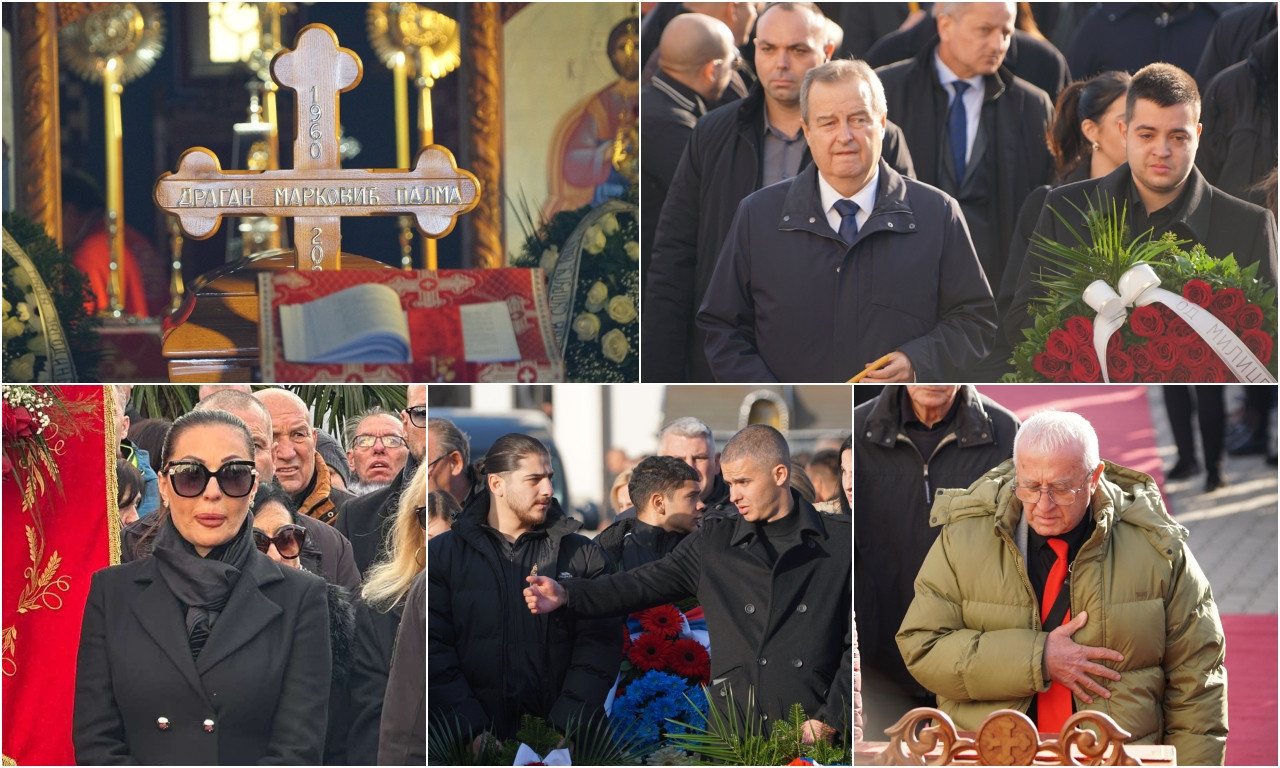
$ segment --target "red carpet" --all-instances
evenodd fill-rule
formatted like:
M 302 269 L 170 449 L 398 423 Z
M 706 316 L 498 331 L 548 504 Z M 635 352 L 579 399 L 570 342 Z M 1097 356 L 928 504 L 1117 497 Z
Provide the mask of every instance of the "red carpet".
M 1277 766 L 1276 728 L 1277 696 L 1277 617 L 1273 615 L 1223 615 L 1222 619 L 1227 640 L 1229 730 L 1226 765 Z
M 1025 419 L 1037 411 L 1051 407 L 1057 410 L 1077 412 L 1090 421 L 1098 435 L 1102 458 L 1151 475 L 1159 485 L 1163 483 L 1162 467 L 1155 442 L 1156 432 L 1151 420 L 1146 386 L 1066 385 L 1025 385 L 979 385 L 979 391 Z

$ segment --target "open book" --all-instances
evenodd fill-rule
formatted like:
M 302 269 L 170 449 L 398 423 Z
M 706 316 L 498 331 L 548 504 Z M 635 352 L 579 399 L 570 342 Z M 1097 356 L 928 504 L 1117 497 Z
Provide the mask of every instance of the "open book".
M 364 283 L 305 303 L 281 305 L 279 309 L 284 356 L 287 361 L 312 363 L 411 363 L 409 325 L 398 295 L 391 287 L 377 283 Z

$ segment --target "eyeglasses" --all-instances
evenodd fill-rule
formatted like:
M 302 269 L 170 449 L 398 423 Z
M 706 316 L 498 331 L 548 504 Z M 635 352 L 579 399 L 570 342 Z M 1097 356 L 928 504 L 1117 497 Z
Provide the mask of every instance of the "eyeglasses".
M 426 506 L 419 506 L 415 508 L 415 515 L 420 526 L 425 530 L 426 526 Z
M 448 454 L 442 454 L 442 455 L 431 461 L 427 464 L 428 471 L 431 471 L 435 465 L 445 458 Z
M 393 435 L 372 435 L 364 434 L 355 436 L 353 443 L 354 448 L 365 450 L 373 448 L 377 441 L 381 440 L 384 448 L 388 450 L 395 449 L 403 447 L 407 444 L 405 439 L 401 437 Z
M 267 555 L 270 545 L 274 544 L 280 556 L 286 559 L 293 559 L 298 557 L 306 540 L 307 530 L 301 526 L 293 524 L 286 524 L 277 529 L 276 534 L 273 538 L 257 528 L 253 529 L 253 537 L 257 549 Z
M 417 427 L 426 427 L 426 405 L 407 407 L 404 411 L 408 416 L 411 423 Z
M 215 473 L 202 464 L 194 461 L 171 462 L 163 471 L 169 478 L 175 493 L 182 497 L 191 498 L 200 496 L 206 488 L 210 477 L 216 478 L 222 493 L 229 497 L 236 498 L 244 497 L 252 491 L 255 479 L 258 474 L 254 461 L 230 461 L 223 464 Z
M 1084 483 L 1080 487 L 1073 489 L 1045 488 L 1030 486 L 1015 485 L 1015 496 L 1025 503 L 1033 505 L 1039 503 L 1042 493 L 1048 493 L 1051 503 L 1058 506 L 1068 506 L 1075 502 L 1078 493 L 1087 487 L 1090 476 L 1086 476 Z

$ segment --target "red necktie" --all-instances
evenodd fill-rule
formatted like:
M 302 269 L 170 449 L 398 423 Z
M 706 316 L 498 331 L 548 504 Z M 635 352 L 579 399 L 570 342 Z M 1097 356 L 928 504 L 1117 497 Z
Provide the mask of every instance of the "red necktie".
M 1072 713 L 1072 693 L 1067 687 L 1055 681 L 1051 683 L 1049 690 L 1038 694 L 1037 708 L 1039 732 L 1059 733 L 1063 725 Z M 1057 559 L 1049 571 L 1045 586 L 1041 610 L 1042 619 L 1047 617 L 1058 597 L 1068 572 L 1068 546 L 1066 541 L 1060 538 L 1048 538 L 1047 542 L 1057 555 Z M 1064 624 L 1070 621 L 1069 607 L 1062 621 Z

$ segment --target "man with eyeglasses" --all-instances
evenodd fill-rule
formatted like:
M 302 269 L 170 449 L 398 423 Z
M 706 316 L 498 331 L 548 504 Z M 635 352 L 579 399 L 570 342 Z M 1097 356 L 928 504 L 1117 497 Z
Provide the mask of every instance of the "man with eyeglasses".
M 347 436 L 347 461 L 355 480 L 347 489 L 360 496 L 385 487 L 392 482 L 407 460 L 408 452 L 402 419 L 375 406 L 357 417 L 348 421 Z
M 343 509 L 343 513 L 335 523 L 335 527 L 351 541 L 356 562 L 362 574 L 366 575 L 373 564 L 383 557 L 385 551 L 388 530 L 398 508 L 401 492 L 425 457 L 426 429 L 426 384 L 408 385 L 406 407 L 400 414 L 407 455 L 401 468 L 385 487 L 351 500 Z M 419 503 L 426 505 L 424 497 Z
M 1100 460 L 1097 435 L 1080 415 L 1047 410 L 1026 419 L 1014 442 L 1014 458 L 990 471 L 967 489 L 941 490 L 931 512 L 931 523 L 943 529 L 917 575 L 914 598 L 896 638 L 909 672 L 938 698 L 938 703 L 960 729 L 974 730 L 994 710 L 1010 708 L 1029 714 L 1041 732 L 1058 733 L 1073 711 L 1102 710 L 1133 736 L 1129 742 L 1174 745 L 1180 765 L 1222 765 L 1225 755 L 1227 704 L 1223 630 L 1208 580 L 1185 543 L 1187 531 L 1169 516 L 1155 482 L 1147 475 Z
M 430 418 L 427 431 L 429 454 L 427 484 L 428 493 L 438 490 L 444 490 L 454 497 L 460 508 L 464 508 L 470 499 L 473 483 L 473 475 L 470 468 L 469 438 L 451 420 L 440 418 Z

